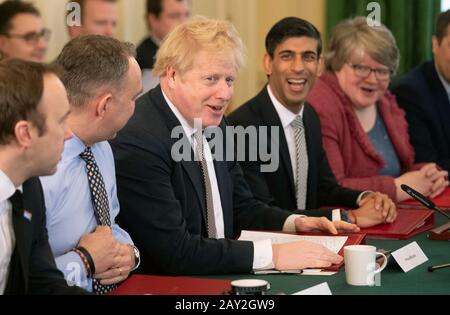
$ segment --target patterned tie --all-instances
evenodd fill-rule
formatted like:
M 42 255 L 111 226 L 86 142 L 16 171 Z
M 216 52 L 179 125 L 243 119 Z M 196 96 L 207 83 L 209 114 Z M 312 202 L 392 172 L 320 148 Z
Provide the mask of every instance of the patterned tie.
M 86 162 L 86 168 L 93 206 L 98 225 L 111 226 L 110 213 L 108 198 L 103 178 L 101 174 L 90 147 L 87 147 L 79 156 Z M 118 287 L 115 285 L 102 285 L 99 280 L 93 278 L 93 289 L 94 293 L 101 295 L 109 292 Z
M 307 188 L 308 170 L 308 158 L 306 142 L 303 121 L 301 116 L 297 116 L 293 122 L 292 121 L 292 126 L 294 130 L 295 143 L 296 151 L 296 161 L 297 165 L 296 172 L 296 179 L 295 183 L 297 202 L 297 209 L 305 209 L 306 203 Z
M 193 134 L 197 144 L 196 149 L 196 156 L 199 161 L 200 166 L 203 178 L 203 182 L 205 190 L 205 195 L 207 211 L 207 219 L 206 217 L 207 225 L 208 238 L 217 238 L 217 231 L 215 223 L 214 206 L 213 202 L 212 189 L 211 183 L 207 166 L 207 162 L 205 159 L 203 147 L 203 141 L 204 137 L 201 131 L 198 131 Z

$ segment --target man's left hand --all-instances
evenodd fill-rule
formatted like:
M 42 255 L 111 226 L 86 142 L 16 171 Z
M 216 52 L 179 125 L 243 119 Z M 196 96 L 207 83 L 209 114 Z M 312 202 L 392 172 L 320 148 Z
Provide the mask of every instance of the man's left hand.
M 134 267 L 135 263 L 135 258 L 133 249 L 130 245 L 126 244 L 120 244 L 120 262 L 115 266 L 104 272 L 100 274 L 95 274 L 94 277 L 95 279 L 99 279 L 101 284 L 106 285 L 114 284 L 119 283 L 127 279 L 131 271 Z

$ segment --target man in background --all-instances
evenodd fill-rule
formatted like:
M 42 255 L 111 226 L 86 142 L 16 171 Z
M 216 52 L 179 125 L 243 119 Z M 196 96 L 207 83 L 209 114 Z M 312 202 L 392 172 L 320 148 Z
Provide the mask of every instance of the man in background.
M 432 42 L 433 60 L 426 62 L 407 73 L 392 85 L 392 91 L 397 97 L 398 104 L 406 111 L 406 117 L 408 121 L 411 143 L 414 147 L 416 162 L 425 163 L 433 162 L 450 173 L 450 47 L 450 10 L 442 13 L 438 17 Z
M 189 0 L 147 0 L 146 7 L 146 20 L 150 34 L 139 45 L 137 49 L 137 60 L 143 72 L 143 79 L 144 93 L 154 87 L 159 83 L 159 78 L 152 75 L 151 70 L 154 64 L 156 55 L 160 45 L 169 32 L 170 32 L 178 25 L 186 21 L 190 17 L 191 1 Z
M 115 34 L 117 26 L 117 7 L 116 0 L 77 0 L 69 2 L 79 3 L 81 11 L 81 25 L 69 26 L 69 34 L 72 39 L 82 35 L 99 35 L 113 37 Z
M 39 11 L 30 3 L 18 1 L 6 1 L 0 4 L 0 59 L 10 57 L 19 58 L 25 60 L 37 62 L 43 62 L 45 58 L 47 50 L 50 31 L 44 27 Z

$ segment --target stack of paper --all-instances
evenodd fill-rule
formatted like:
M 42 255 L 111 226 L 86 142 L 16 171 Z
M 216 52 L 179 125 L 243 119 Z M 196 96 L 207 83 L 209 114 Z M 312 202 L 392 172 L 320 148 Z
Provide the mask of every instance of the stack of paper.
M 320 244 L 326 247 L 335 253 L 339 252 L 346 242 L 348 238 L 347 236 L 312 236 L 298 235 L 278 233 L 262 232 L 248 231 L 242 231 L 241 235 L 239 240 L 250 241 L 257 241 L 270 239 L 273 244 L 280 244 L 298 241 L 308 241 Z
M 299 241 L 308 241 L 323 245 L 332 251 L 337 254 L 348 240 L 348 236 L 321 236 L 297 235 L 281 233 L 246 231 L 242 231 L 239 240 L 250 241 L 257 241 L 270 239 L 273 244 L 280 244 Z M 278 273 L 282 274 L 289 273 L 296 273 L 306 275 L 324 275 L 329 276 L 334 274 L 337 272 L 332 272 L 322 271 L 321 269 L 295 270 L 282 271 L 271 269 L 273 270 L 265 270 L 255 271 L 254 273 L 259 275 L 264 274 L 271 274 Z

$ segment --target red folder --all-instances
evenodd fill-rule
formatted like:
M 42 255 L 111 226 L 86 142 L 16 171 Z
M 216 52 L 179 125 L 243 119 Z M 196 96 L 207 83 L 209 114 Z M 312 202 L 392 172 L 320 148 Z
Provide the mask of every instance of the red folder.
M 108 294 L 111 295 L 222 295 L 231 290 L 231 280 L 220 280 L 180 277 L 151 276 L 143 275 L 133 275 L 116 289 Z
M 440 208 L 445 208 L 442 210 L 450 211 L 450 209 L 444 209 L 446 208 L 450 208 L 450 187 L 447 187 L 442 194 L 435 198 L 431 199 L 436 206 Z M 415 207 L 413 208 L 419 207 L 423 207 L 423 205 L 417 201 L 413 200 L 407 200 L 409 201 L 404 201 L 399 204 L 398 205 L 399 208 L 403 208 L 402 207 L 406 208 Z
M 338 253 L 340 256 L 344 257 L 344 246 L 365 244 L 365 240 L 366 236 L 365 234 L 341 234 L 338 236 L 348 236 L 348 238 L 346 242 L 342 248 Z M 330 267 L 325 269 L 325 270 L 334 271 L 339 271 L 339 270 L 344 264 L 344 260 L 338 265 L 334 265 Z
M 411 238 L 411 237 L 428 230 L 434 225 L 434 211 L 425 209 L 397 209 L 398 213 L 396 221 L 391 224 L 383 224 L 368 228 L 363 228 L 360 232 L 366 234 L 370 238 L 395 239 L 404 240 Z

